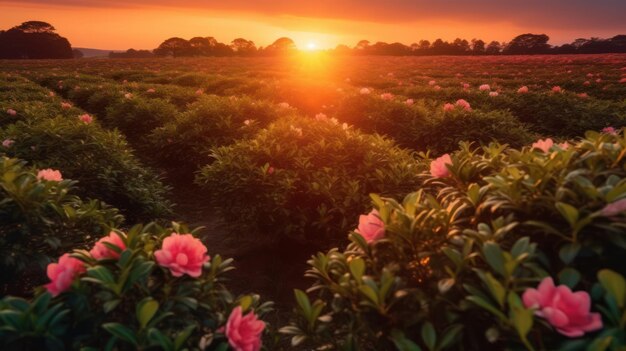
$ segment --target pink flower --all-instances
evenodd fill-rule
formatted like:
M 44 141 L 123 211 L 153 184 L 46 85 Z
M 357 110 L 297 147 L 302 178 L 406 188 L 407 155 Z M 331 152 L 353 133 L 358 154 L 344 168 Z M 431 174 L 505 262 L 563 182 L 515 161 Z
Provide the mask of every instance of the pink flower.
M 384 224 L 380 218 L 379 212 L 375 208 L 367 215 L 360 215 L 359 220 L 359 224 L 357 229 L 355 229 L 355 232 L 361 235 L 365 239 L 368 244 L 379 239 L 383 238 L 385 234 Z
M 562 92 L 562 88 L 559 86 L 553 86 L 551 90 L 552 92 L 556 93 L 560 93 Z
M 267 174 L 271 174 L 270 175 L 274 173 L 275 170 L 274 167 L 270 166 L 269 168 L 268 166 L 267 172 L 266 170 Z
M 8 115 L 13 116 L 15 116 L 17 113 L 17 111 L 13 109 L 7 109 L 7 111 L 6 111 Z
M 559 144 L 558 145 L 561 149 L 566 150 L 570 147 L 570 145 L 567 141 Z
M 47 169 L 39 170 L 37 174 L 37 178 L 40 180 L 52 181 L 56 181 L 59 182 L 63 180 L 61 172 L 57 170 L 54 170 L 49 168 Z
M 10 139 L 6 139 L 2 142 L 2 146 L 6 148 L 10 148 L 14 143 L 14 140 Z
M 586 93 L 580 93 L 576 95 L 579 97 L 585 99 L 589 97 L 590 96 Z
M 48 96 L 53 97 L 56 95 L 54 92 L 50 91 L 48 94 Z
M 456 101 L 456 106 L 461 107 L 467 111 L 472 111 L 470 104 L 466 100 L 462 99 L 460 99 Z
M 450 174 L 447 166 L 452 164 L 451 158 L 449 154 L 445 154 L 440 157 L 432 161 L 430 165 L 430 172 L 433 177 L 442 178 L 448 177 Z
M 62 102 L 61 105 L 62 109 L 70 109 L 72 106 L 72 104 L 66 102 Z
M 116 232 L 111 231 L 108 236 L 102 238 L 98 240 L 90 252 L 92 257 L 98 260 L 110 258 L 114 259 L 118 259 L 120 256 L 120 254 L 106 246 L 105 243 L 111 244 L 118 247 L 122 251 L 126 250 L 126 245 L 120 236 Z
M 626 83 L 626 77 L 622 78 L 619 80 L 619 83 Z
M 388 101 L 393 99 L 393 94 L 389 93 L 384 93 L 380 95 L 381 99 L 386 100 Z
M 442 89 L 441 88 L 439 85 L 435 85 L 437 86 L 434 86 L 434 90 L 438 91 Z
M 55 297 L 70 288 L 72 283 L 78 276 L 86 271 L 83 262 L 77 259 L 72 257 L 67 253 L 60 257 L 58 263 L 50 263 L 47 267 L 47 276 L 52 281 L 44 286 L 52 296 Z
M 489 93 L 489 96 L 492 97 L 496 97 L 500 94 L 496 91 L 493 91 Z
M 200 240 L 194 237 L 190 234 L 181 234 L 173 233 L 163 240 L 162 248 L 154 253 L 156 259 L 159 265 L 163 267 L 169 268 L 173 276 L 178 277 L 187 274 L 192 277 L 200 277 L 203 264 L 210 259 L 207 253 L 207 249 Z
M 414 100 L 412 99 L 407 99 L 405 102 L 406 105 L 409 106 L 413 105 L 414 104 Z
M 466 83 L 463 83 L 462 85 L 464 90 L 466 90 L 470 88 L 470 84 Z
M 435 80 L 432 80 L 428 82 L 428 85 L 433 86 L 437 83 L 436 82 Z
M 517 93 L 522 94 L 528 93 L 529 89 L 527 86 L 524 86 L 520 87 L 517 91 Z
M 445 112 L 453 111 L 455 109 L 455 105 L 450 103 L 446 103 L 443 108 Z
M 366 88 L 362 88 L 361 90 L 360 88 L 360 94 L 362 95 L 366 95 L 370 94 L 371 90 L 370 92 L 370 89 Z
M 586 81 L 582 84 L 585 86 L 590 86 L 591 85 L 590 81 Z
M 545 319 L 560 333 L 570 338 L 583 336 L 585 332 L 589 332 L 601 329 L 603 325 L 600 314 L 590 312 L 591 303 L 589 294 L 584 291 L 572 292 L 569 287 L 562 285 L 555 287 L 552 277 L 546 277 L 542 281 L 537 289 L 530 288 L 525 291 L 522 297 L 524 304 L 527 308 L 532 308 L 537 309 L 536 315 Z
M 236 351 L 257 351 L 261 349 L 261 335 L 265 327 L 265 323 L 257 318 L 257 317 L 252 311 L 243 317 L 241 306 L 237 306 L 231 313 L 225 326 L 225 334 L 231 347 Z
M 298 137 L 302 137 L 303 135 L 303 133 L 302 128 L 296 127 L 292 125 L 291 124 L 290 128 Z
M 124 96 L 126 99 L 131 99 L 133 98 L 133 94 L 131 93 L 125 93 Z
M 253 122 L 249 119 L 244 120 L 244 125 L 248 126 Z
M 601 215 L 608 217 L 611 217 L 626 213 L 626 199 L 621 199 L 606 205 L 601 211 Z
M 483 84 L 479 86 L 479 90 L 482 91 L 487 91 L 491 90 L 490 85 L 486 84 Z
M 146 92 L 149 93 L 155 93 L 156 91 L 155 89 L 151 88 L 149 89 L 147 89 Z
M 84 114 L 79 116 L 79 120 L 87 124 L 88 124 L 92 123 L 93 119 L 93 117 L 88 114 Z
M 546 138 L 548 139 L 541 139 L 536 142 L 532 144 L 532 149 L 536 149 L 535 148 L 547 153 L 554 144 L 553 140 L 550 138 Z
M 282 102 L 278 104 L 279 107 L 285 109 L 290 107 L 289 103 L 286 102 Z
M 198 95 L 202 95 L 204 93 L 203 89 L 199 89 L 197 90 L 196 90 L 195 94 Z
M 618 134 L 615 128 L 611 126 L 610 126 L 602 129 L 602 133 L 614 135 Z

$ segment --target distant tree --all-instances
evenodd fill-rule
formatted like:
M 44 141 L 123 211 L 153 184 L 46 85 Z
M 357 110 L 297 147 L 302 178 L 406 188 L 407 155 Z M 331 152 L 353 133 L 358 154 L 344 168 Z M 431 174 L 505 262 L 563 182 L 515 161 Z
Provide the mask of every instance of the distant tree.
M 551 47 L 548 43 L 549 37 L 544 34 L 523 34 L 516 37 L 503 49 L 503 54 L 543 54 L 548 53 Z
M 130 48 L 132 49 L 129 49 L 125 52 L 110 52 L 109 54 L 109 58 L 150 58 L 155 57 L 153 53 L 147 50 L 137 50 Z
M 210 56 L 213 48 L 218 41 L 211 37 L 194 37 L 189 40 L 189 45 L 191 48 L 191 54 L 195 56 Z
M 257 49 L 253 41 L 244 39 L 242 38 L 237 38 L 232 41 L 230 46 L 234 52 L 235 52 L 240 55 L 250 55 L 256 53 Z
M 341 55 L 348 55 L 352 53 L 352 49 L 347 46 L 348 45 L 340 44 L 335 48 L 334 53 Z
M 51 25 L 45 22 L 37 21 L 29 21 L 5 31 L 0 32 L 0 58 L 17 59 L 31 59 L 70 58 L 74 57 L 71 46 L 68 40 L 55 33 L 55 28 Z
M 484 54 L 486 49 L 485 46 L 486 45 L 484 41 L 479 39 L 472 39 L 471 44 L 471 49 L 473 54 L 475 54 L 479 55 Z
M 456 38 L 452 44 L 453 52 L 451 52 L 451 53 L 459 55 L 463 55 L 469 53 L 471 49 L 468 41 L 464 39 Z
M 72 51 L 74 59 L 80 59 L 84 57 L 84 53 L 81 51 L 77 49 L 73 49 Z
M 425 51 L 429 50 L 431 46 L 431 45 L 430 41 L 426 40 L 420 40 L 419 43 L 420 50 Z
M 293 53 L 297 51 L 297 47 L 295 43 L 291 38 L 283 37 L 278 39 L 273 43 L 264 49 L 264 54 L 273 55 L 282 55 L 289 54 Z
M 191 44 L 187 40 L 177 37 L 173 37 L 168 39 L 161 43 L 157 49 L 153 50 L 154 54 L 158 56 L 171 56 L 175 57 L 186 56 L 190 56 L 193 52 Z
M 497 41 L 491 41 L 487 46 L 485 50 L 485 53 L 488 55 L 497 55 L 501 53 L 502 48 L 501 44 Z
M 370 41 L 366 40 L 360 40 L 356 45 L 354 48 L 356 50 L 363 51 L 368 49 L 370 45 Z

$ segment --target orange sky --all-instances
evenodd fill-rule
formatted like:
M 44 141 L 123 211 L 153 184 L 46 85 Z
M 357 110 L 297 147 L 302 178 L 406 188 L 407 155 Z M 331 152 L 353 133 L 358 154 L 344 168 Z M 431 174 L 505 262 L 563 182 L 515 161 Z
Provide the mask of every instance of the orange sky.
M 182 1 L 154 0 L 105 1 L 101 0 L 25 0 L 20 2 L 0 0 L 0 28 L 7 29 L 28 20 L 42 20 L 53 24 L 59 33 L 69 39 L 73 46 L 108 49 L 153 49 L 169 37 L 176 36 L 188 39 L 195 36 L 212 36 L 220 41 L 228 43 L 236 37 L 243 37 L 264 46 L 281 36 L 291 37 L 300 48 L 311 42 L 324 49 L 342 43 L 352 46 L 360 40 L 412 43 L 422 39 L 432 40 L 439 38 L 450 40 L 457 38 L 508 41 L 516 35 L 528 32 L 549 34 L 552 44 L 569 42 L 578 37 L 606 37 L 626 33 L 626 21 L 614 16 L 622 10 L 626 11 L 625 0 L 595 0 L 595 7 L 585 8 L 585 0 L 551 0 L 553 8 L 537 7 L 538 14 L 532 12 L 532 3 L 536 0 L 526 0 L 524 8 L 513 5 L 503 8 L 494 5 L 508 1 L 483 0 L 474 2 L 471 8 L 464 7 L 469 2 L 448 0 L 435 4 L 425 0 L 398 0 L 376 1 L 330 0 L 304 1 L 258 0 L 252 3 L 240 0 L 221 2 L 193 0 Z M 563 16 L 554 15 L 559 1 L 563 7 Z M 602 2 L 615 7 L 611 9 L 602 6 Z M 573 18 L 580 12 L 580 19 Z M 457 6 L 449 7 L 456 2 Z

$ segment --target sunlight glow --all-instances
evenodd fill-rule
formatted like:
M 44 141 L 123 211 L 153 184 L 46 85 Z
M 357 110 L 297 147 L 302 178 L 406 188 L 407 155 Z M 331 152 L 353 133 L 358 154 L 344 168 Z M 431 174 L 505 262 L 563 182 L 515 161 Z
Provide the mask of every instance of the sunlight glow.
M 316 50 L 318 48 L 316 43 L 312 42 L 308 42 L 306 46 L 306 49 L 310 51 Z

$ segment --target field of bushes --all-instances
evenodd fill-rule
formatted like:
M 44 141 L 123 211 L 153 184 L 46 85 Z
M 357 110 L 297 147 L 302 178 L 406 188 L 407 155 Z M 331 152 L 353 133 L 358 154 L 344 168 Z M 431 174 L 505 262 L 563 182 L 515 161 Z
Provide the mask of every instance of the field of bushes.
M 626 345 L 626 171 L 626 55 L 467 57 L 331 57 L 313 53 L 286 58 L 219 58 L 41 61 L 1 61 L 0 73 L 0 349 L 159 350 L 523 350 L 623 350 Z

